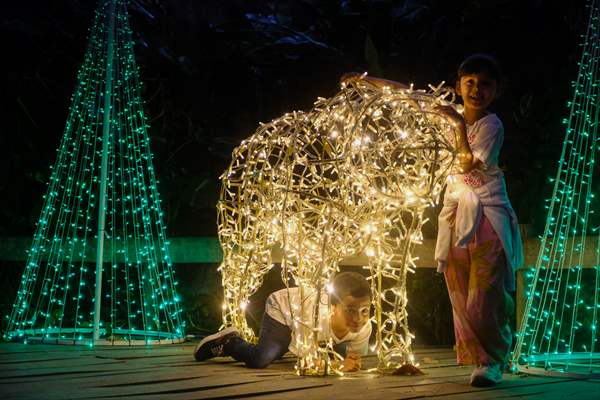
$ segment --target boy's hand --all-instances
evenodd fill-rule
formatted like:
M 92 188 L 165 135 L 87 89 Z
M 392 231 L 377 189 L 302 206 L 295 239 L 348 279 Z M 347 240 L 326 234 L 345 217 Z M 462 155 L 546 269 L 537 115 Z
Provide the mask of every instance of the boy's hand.
M 357 371 L 361 369 L 361 356 L 355 353 L 348 353 L 344 359 L 341 369 L 344 372 L 352 372 Z

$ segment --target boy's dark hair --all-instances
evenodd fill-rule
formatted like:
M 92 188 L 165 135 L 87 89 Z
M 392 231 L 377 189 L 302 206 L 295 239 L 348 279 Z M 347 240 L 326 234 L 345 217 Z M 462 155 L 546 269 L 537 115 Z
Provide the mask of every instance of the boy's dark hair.
M 458 69 L 457 78 L 459 79 L 463 76 L 468 75 L 484 73 L 490 78 L 496 80 L 500 84 L 503 80 L 503 75 L 500 67 L 496 59 L 489 55 L 485 54 L 473 54 L 465 59 L 460 65 Z
M 349 295 L 355 298 L 371 297 L 371 288 L 364 276 L 356 272 L 343 272 L 336 275 L 333 280 L 333 292 L 331 298 L 331 304 L 338 304 L 344 297 Z

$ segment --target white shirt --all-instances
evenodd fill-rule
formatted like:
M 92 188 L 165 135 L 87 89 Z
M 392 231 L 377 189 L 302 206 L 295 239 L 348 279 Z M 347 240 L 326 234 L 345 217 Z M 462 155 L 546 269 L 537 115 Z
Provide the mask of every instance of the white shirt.
M 304 292 L 304 299 L 300 299 L 300 289 L 296 287 L 292 288 L 279 290 L 273 293 L 267 298 L 265 312 L 271 317 L 281 323 L 289 327 L 291 331 L 291 342 L 289 346 L 289 350 L 296 355 L 301 355 L 302 349 L 298 349 L 299 336 L 303 334 L 309 334 L 310 330 L 303 321 L 307 321 L 316 299 L 316 292 Z M 354 333 L 349 331 L 344 337 L 338 338 L 333 332 L 330 327 L 330 320 L 331 314 L 328 305 L 329 299 L 327 294 L 323 292 L 320 297 L 318 336 L 319 341 L 326 341 L 331 338 L 334 344 L 338 344 L 344 342 L 348 342 L 346 351 L 366 355 L 368 351 L 368 343 L 372 328 L 370 321 L 365 324 L 359 332 Z M 300 311 L 300 305 L 304 302 L 304 318 L 301 318 Z
M 455 174 L 448 177 L 444 203 L 438 219 L 438 233 L 435 253 L 435 257 L 438 262 L 438 272 L 445 272 L 447 265 L 446 261 L 451 246 L 465 247 L 475 234 L 482 215 L 486 216 L 503 245 L 507 262 L 506 289 L 510 291 L 515 289 L 515 270 L 519 268 L 523 261 L 523 249 L 517 219 L 508 197 L 502 171 L 498 166 L 498 158 L 504 137 L 503 124 L 495 114 L 488 114 L 471 125 L 467 125 L 467 132 L 473 156 L 483 163 L 483 167 L 470 174 Z M 451 227 L 447 218 L 456 213 L 455 225 Z M 477 182 L 474 186 L 473 181 Z

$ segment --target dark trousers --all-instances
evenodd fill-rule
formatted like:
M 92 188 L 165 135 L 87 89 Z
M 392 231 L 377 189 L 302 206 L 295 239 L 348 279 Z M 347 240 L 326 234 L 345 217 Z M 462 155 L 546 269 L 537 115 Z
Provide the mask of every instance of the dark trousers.
M 239 337 L 234 337 L 224 346 L 225 355 L 230 356 L 236 360 L 245 363 L 248 368 L 265 368 L 272 362 L 282 357 L 288 350 L 291 340 L 291 332 L 288 326 L 281 323 L 274 319 L 265 312 L 263 316 L 258 343 L 254 344 L 249 343 Z M 347 341 L 334 345 L 334 350 L 345 357 Z
M 282 324 L 265 313 L 264 313 L 260 331 L 258 343 L 256 345 L 247 342 L 238 336 L 233 338 L 224 346 L 225 354 L 233 358 L 238 361 L 243 362 L 250 368 L 265 368 L 272 362 L 280 358 L 287 352 L 291 339 L 291 331 L 286 325 Z

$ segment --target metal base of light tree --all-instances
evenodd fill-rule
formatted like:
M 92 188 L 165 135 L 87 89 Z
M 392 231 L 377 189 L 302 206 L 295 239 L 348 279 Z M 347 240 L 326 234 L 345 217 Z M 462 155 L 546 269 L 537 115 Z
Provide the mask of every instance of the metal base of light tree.
M 525 364 L 521 364 L 516 366 L 517 371 L 526 374 L 581 379 L 596 379 L 600 378 L 600 353 L 591 353 L 576 352 L 568 354 L 544 354 L 528 356 L 524 359 Z

